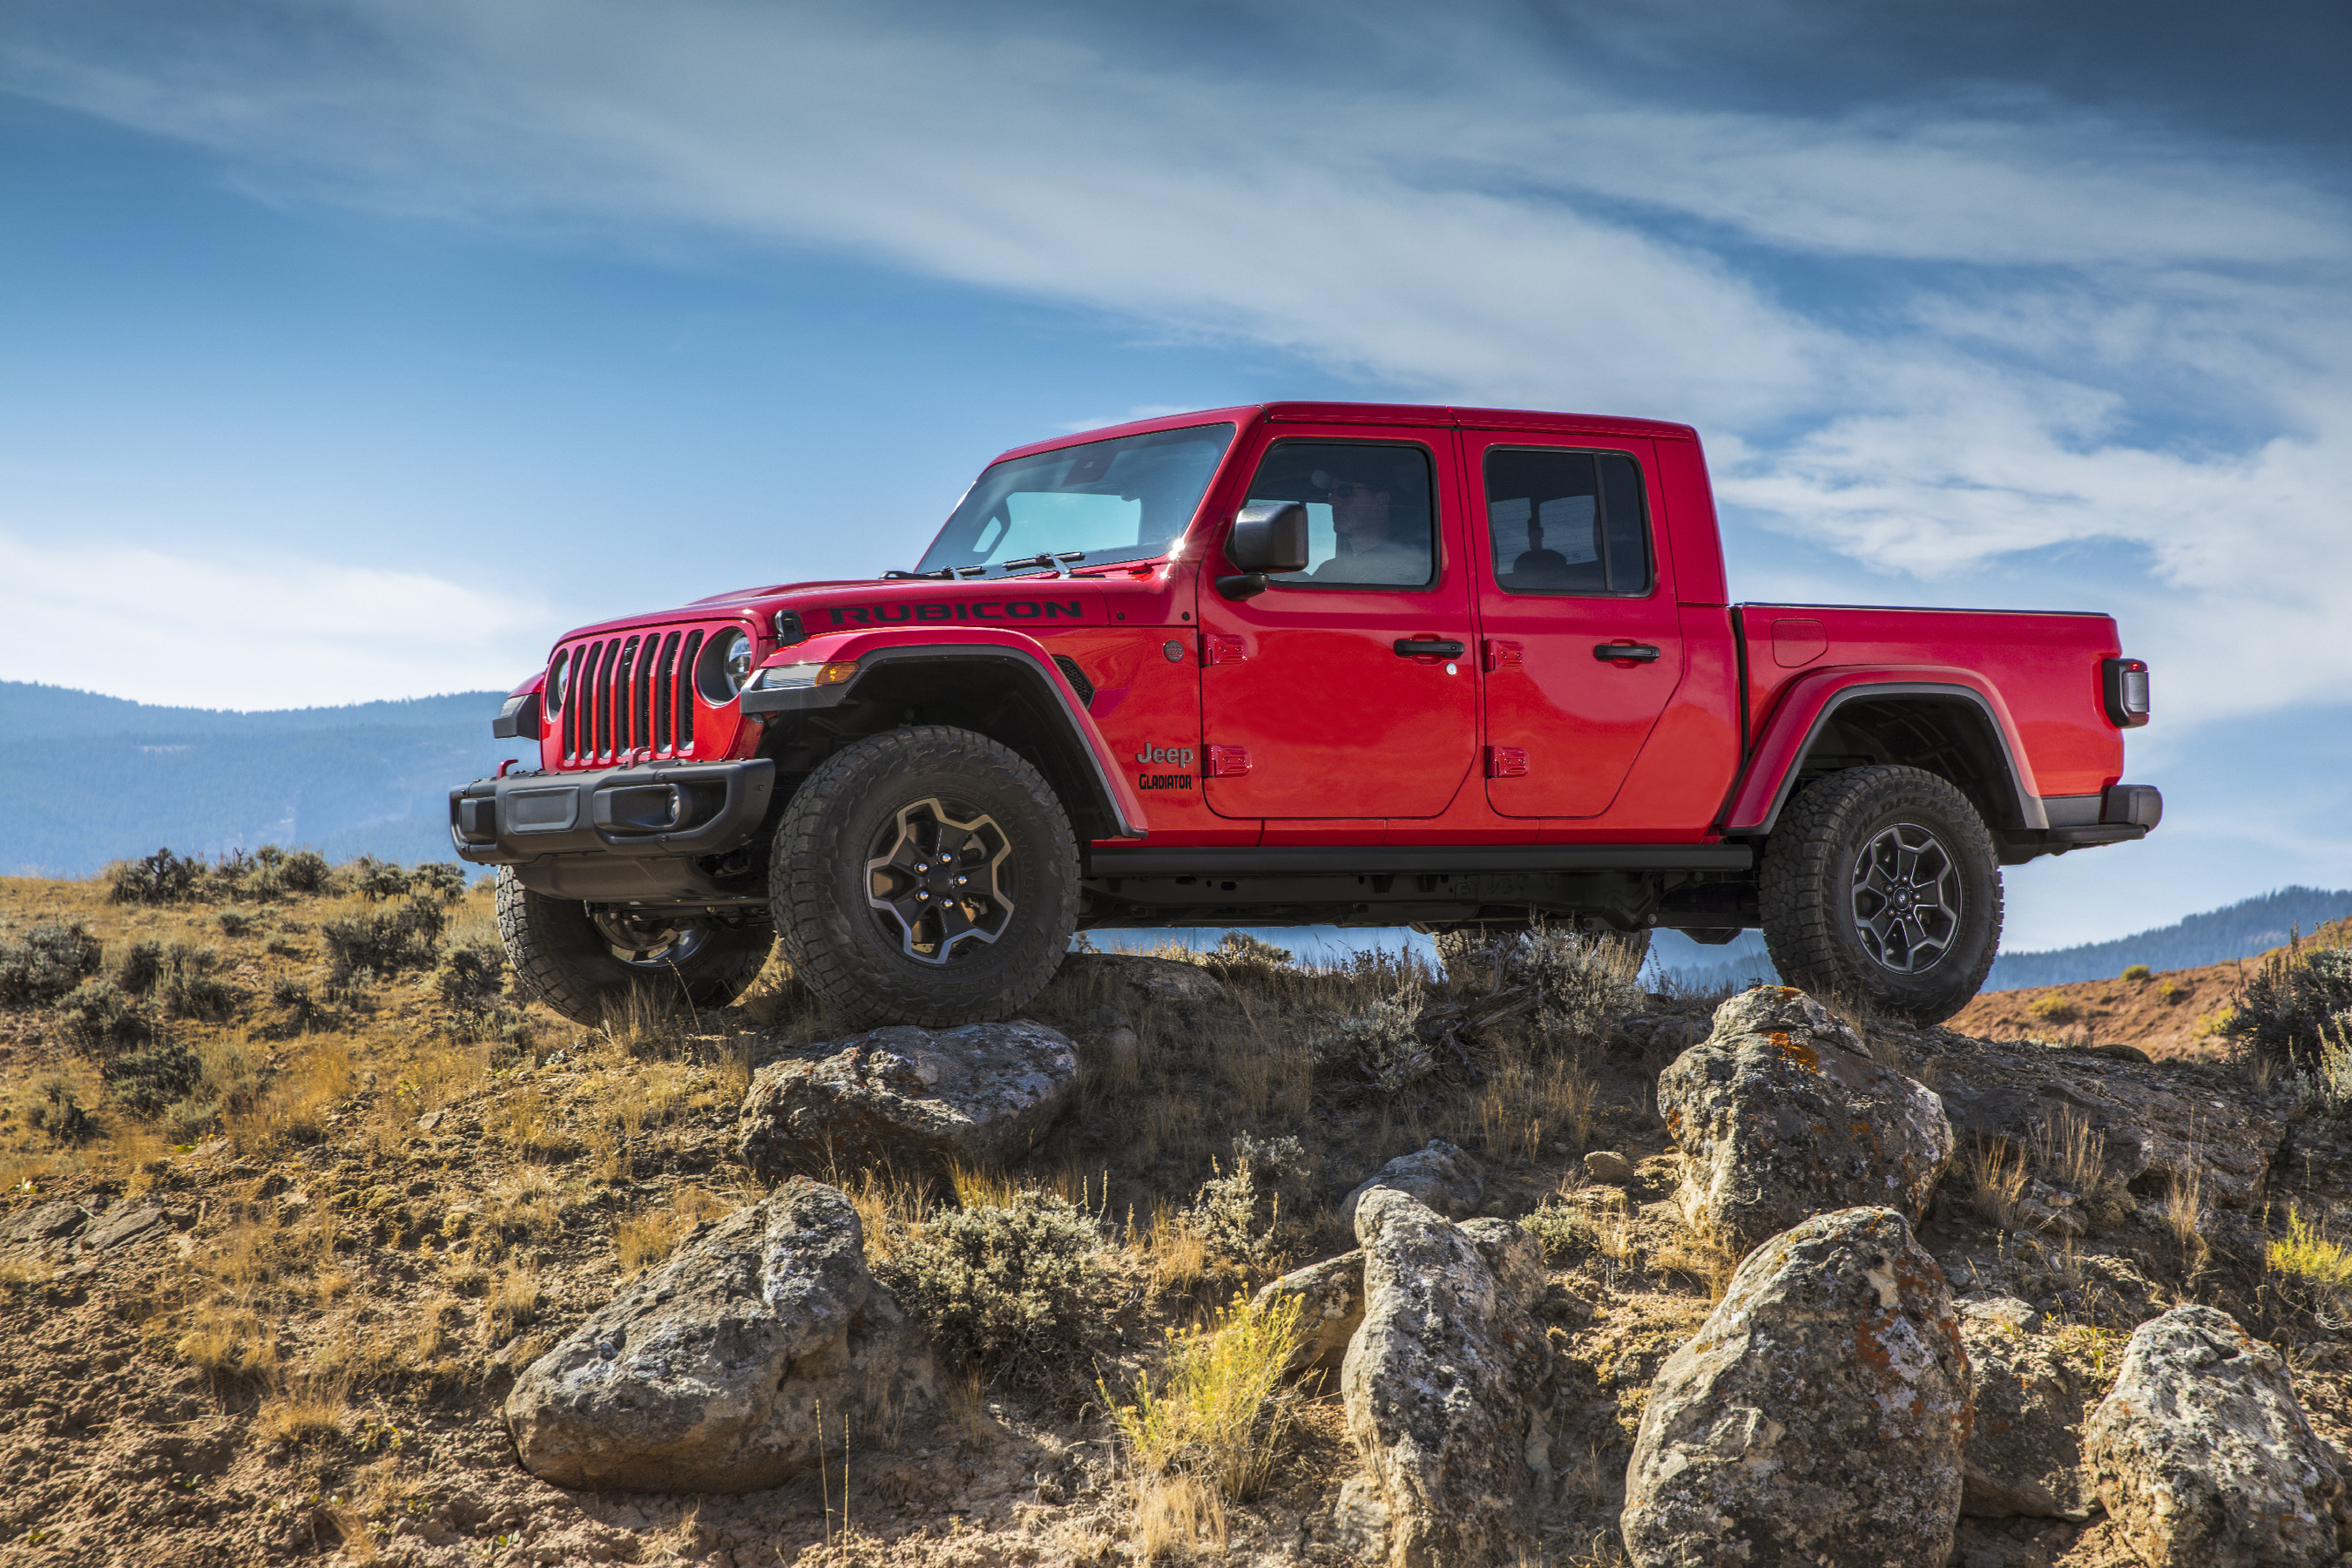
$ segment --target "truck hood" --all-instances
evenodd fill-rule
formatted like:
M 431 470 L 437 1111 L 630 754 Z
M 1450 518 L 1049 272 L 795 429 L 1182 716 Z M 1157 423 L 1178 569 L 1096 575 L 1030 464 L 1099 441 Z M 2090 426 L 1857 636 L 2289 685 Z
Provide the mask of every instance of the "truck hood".
M 584 638 L 683 622 L 735 621 L 766 637 L 778 610 L 793 610 L 811 636 L 831 631 L 925 624 L 1021 626 L 1024 622 L 1067 625 L 1099 623 L 1106 618 L 1101 583 L 1093 577 L 1057 577 L 1042 573 L 1002 578 L 946 582 L 934 579 L 851 579 L 751 587 L 697 599 L 682 606 L 614 618 L 573 628 L 556 639 L 557 647 Z

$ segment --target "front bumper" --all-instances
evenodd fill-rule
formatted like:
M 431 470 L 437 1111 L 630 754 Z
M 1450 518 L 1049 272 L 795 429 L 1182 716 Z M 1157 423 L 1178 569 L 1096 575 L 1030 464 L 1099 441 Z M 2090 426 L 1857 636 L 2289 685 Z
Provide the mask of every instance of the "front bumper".
M 720 856 L 745 845 L 756 833 L 767 812 L 774 784 L 774 763 L 767 758 L 709 763 L 661 762 L 581 773 L 528 773 L 475 781 L 450 792 L 450 832 L 458 857 L 477 864 L 526 866 L 559 856 L 651 859 Z

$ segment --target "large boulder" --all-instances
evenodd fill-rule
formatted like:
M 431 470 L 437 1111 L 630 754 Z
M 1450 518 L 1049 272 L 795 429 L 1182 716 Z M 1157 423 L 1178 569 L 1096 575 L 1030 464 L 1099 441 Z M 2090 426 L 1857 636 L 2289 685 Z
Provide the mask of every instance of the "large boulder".
M 847 1197 L 834 1188 L 793 1178 L 763 1201 L 699 1229 L 664 1264 L 650 1270 L 521 1373 L 506 1404 L 506 1418 L 525 1468 L 562 1487 L 632 1491 L 731 1492 L 773 1486 L 813 1466 L 844 1441 L 872 1443 L 921 1416 L 938 1397 L 929 1344 L 866 1269 L 859 1221 Z
M 2056 1518 L 2079 1523 L 2087 1519 L 2080 1469 L 2084 1394 L 2079 1377 L 2049 1338 L 2032 1331 L 2040 1316 L 2029 1304 L 2007 1297 L 1960 1302 L 1960 1323 L 1973 1388 L 1974 1425 L 1966 1450 L 1962 1512 L 1970 1516 Z
M 1535 1499 L 1549 1479 L 1545 1399 L 1550 1366 L 1549 1343 L 1531 1315 L 1546 1275 L 1533 1237 L 1500 1220 L 1456 1226 L 1405 1192 L 1383 1188 L 1363 1194 L 1353 1220 L 1363 1255 L 1364 1314 L 1342 1364 L 1341 1385 L 1349 1428 L 1368 1470 L 1343 1498 L 1342 1533 L 1364 1545 L 1384 1532 L 1388 1560 L 1398 1568 L 1506 1562 L 1532 1547 Z
M 1024 1153 L 1069 1101 L 1077 1084 L 1078 1064 L 1071 1041 L 1054 1030 L 1031 1021 L 976 1024 L 935 1031 L 907 1026 L 882 1027 L 759 1070 L 741 1109 L 739 1126 L 740 1155 L 761 1176 L 890 1165 L 909 1170 L 998 1164 Z
M 1407 1194 L 1447 1219 L 1465 1218 L 1476 1213 L 1484 1197 L 1484 1171 L 1479 1163 L 1461 1148 L 1433 1138 L 1422 1149 L 1392 1159 L 1347 1195 L 1339 1212 L 1341 1225 L 1354 1226 L 1361 1200 L 1373 1190 L 1390 1190 Z
M 1364 1315 L 1364 1253 L 1360 1248 L 1298 1268 L 1269 1283 L 1257 1298 L 1261 1306 L 1296 1299 L 1299 1304 L 1298 1338 L 1286 1370 L 1295 1373 L 1316 1370 L 1337 1373 Z
M 1767 1241 L 1747 1258 L 1697 1334 L 1670 1357 L 1654 1379 L 1630 1461 L 1622 1528 L 1627 1549 L 1643 1568 L 1738 1564 L 1742 1568 L 1813 1568 L 1822 1563 L 1942 1568 L 1952 1547 L 1970 1417 L 1969 1369 L 1945 1277 L 1895 1210 L 1871 1206 L 1820 1215 Z
M 2126 1185 L 2142 1198 L 2162 1199 L 2173 1183 L 2194 1186 L 2203 1202 L 2222 1210 L 2245 1211 L 2259 1207 L 2273 1169 L 2303 1174 L 2310 1166 L 2280 1152 L 2288 1129 L 2259 1096 L 2217 1091 L 2200 1079 L 2205 1069 L 2179 1062 L 2154 1065 L 2086 1049 L 2060 1047 L 2027 1041 L 1989 1041 L 1931 1029 L 1911 1038 L 1915 1063 L 1941 1086 L 1944 1109 L 1959 1140 L 2025 1143 L 2033 1129 L 2063 1115 L 2079 1120 L 2104 1144 L 2103 1181 Z
M 1871 1059 L 1860 1037 L 1817 1002 L 1793 988 L 1765 985 L 1734 997 L 1718 1008 L 1709 1037 L 1682 1054 L 1659 1075 L 1658 1110 L 1685 1156 L 1680 1199 L 1687 1222 L 1737 1256 L 1814 1215 L 1859 1206 L 1891 1206 L 1916 1224 L 1950 1162 L 1955 1140 L 1937 1095 L 1919 1083 Z
M 2126 1349 L 2116 1387 L 2094 1412 L 2084 1433 L 2084 1458 L 2100 1502 L 2132 1550 L 2148 1568 L 2315 1568 L 2336 1561 L 2344 1484 L 2333 1454 L 2312 1429 L 2276 1352 L 2247 1336 L 2231 1317 L 2210 1307 L 2185 1304 L 2139 1326 Z

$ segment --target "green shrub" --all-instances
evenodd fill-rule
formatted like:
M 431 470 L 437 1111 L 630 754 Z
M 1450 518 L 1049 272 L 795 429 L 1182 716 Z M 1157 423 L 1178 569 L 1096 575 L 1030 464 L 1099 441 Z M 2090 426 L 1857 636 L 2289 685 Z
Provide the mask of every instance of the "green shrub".
M 96 1135 L 100 1128 L 79 1103 L 70 1081 L 61 1077 L 51 1077 L 42 1086 L 44 1095 L 30 1105 L 26 1117 L 31 1125 L 61 1144 L 85 1142 Z
M 2122 972 L 2121 977 L 2124 981 L 2137 983 L 2145 982 L 2152 978 L 2152 971 L 2148 965 L 2137 963 L 2126 966 Z
M 411 879 L 408 871 L 397 864 L 383 861 L 373 856 L 362 855 L 341 868 L 340 879 L 351 890 L 372 901 L 383 901 L 409 893 Z
M 501 942 L 484 939 L 465 943 L 450 951 L 442 961 L 436 984 L 442 1002 L 461 1012 L 476 1015 L 495 1006 L 505 988 L 506 955 Z
M 411 890 L 415 896 L 436 898 L 446 903 L 463 896 L 466 885 L 466 874 L 463 866 L 453 862 L 433 862 L 414 867 L 409 873 Z
M 69 924 L 44 921 L 34 924 L 22 941 L 0 940 L 0 1004 L 29 1005 L 51 1002 L 68 993 L 100 966 L 103 946 L 78 922 Z
M 436 960 L 439 941 L 446 923 L 446 915 L 438 904 L 412 898 L 396 910 L 343 918 L 324 922 L 320 932 L 330 956 L 331 984 L 341 985 L 362 974 L 389 975 L 402 971 L 432 967 Z
M 298 850 L 285 855 L 275 869 L 280 887 L 289 892 L 313 895 L 324 892 L 329 885 L 331 869 L 323 856 L 310 850 Z
M 128 994 L 111 981 L 100 978 L 86 981 L 67 996 L 60 1006 L 59 1033 L 69 1047 L 82 1054 L 100 1058 L 147 1041 L 152 1035 L 152 1022 Z
M 163 973 L 166 966 L 165 948 L 162 942 L 152 939 L 134 942 L 122 955 L 117 964 L 116 982 L 127 993 L 143 995 L 152 991 Z
M 213 973 L 219 964 L 219 952 L 211 947 L 174 942 L 163 955 L 163 972 L 159 990 L 159 1000 L 165 1016 L 223 1022 L 229 1018 L 244 994 Z
M 118 862 L 108 868 L 111 902 L 163 905 L 188 901 L 201 897 L 208 879 L 202 858 L 181 857 L 166 847 L 138 861 Z
M 1082 1212 L 1058 1197 L 1033 1192 L 1018 1194 L 1010 1205 L 949 1210 L 910 1232 L 895 1254 L 877 1262 L 874 1272 L 907 1310 L 926 1324 L 943 1352 L 992 1372 L 1035 1373 L 1072 1364 L 1102 1287 L 1096 1228 Z
M 2240 985 L 2230 1013 L 2215 1032 L 2232 1041 L 2241 1052 L 2292 1069 L 2317 1068 L 2326 1045 L 2352 1046 L 2352 948 L 2291 948 L 2265 958 Z
M 1241 980 L 1266 976 L 1292 962 L 1294 953 L 1244 931 L 1229 931 L 1222 937 L 1216 950 L 1203 956 L 1204 966 L 1223 980 Z
M 1417 973 L 1407 976 L 1396 994 L 1375 1003 L 1366 1013 L 1339 1018 L 1309 1038 L 1309 1047 L 1318 1068 L 1359 1074 L 1384 1091 L 1393 1091 L 1433 1071 L 1434 1058 L 1416 1031 L 1425 1005 L 1425 988 Z
M 193 1094 L 204 1078 L 203 1061 L 184 1043 L 168 1039 L 138 1050 L 124 1052 L 106 1059 L 100 1070 L 112 1100 L 132 1114 L 145 1119 L 157 1116 L 172 1104 Z

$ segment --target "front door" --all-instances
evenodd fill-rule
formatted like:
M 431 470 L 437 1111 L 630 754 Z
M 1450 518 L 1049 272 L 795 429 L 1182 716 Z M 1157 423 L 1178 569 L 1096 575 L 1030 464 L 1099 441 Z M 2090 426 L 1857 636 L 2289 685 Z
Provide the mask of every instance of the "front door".
M 1452 430 L 1402 430 L 1371 440 L 1288 426 L 1266 438 L 1245 498 L 1233 504 L 1294 500 L 1308 508 L 1311 558 L 1307 571 L 1276 577 L 1262 595 L 1227 600 L 1213 584 L 1223 564 L 1213 546 L 1200 584 L 1205 797 L 1219 816 L 1263 818 L 1414 818 L 1439 815 L 1458 794 L 1475 762 L 1477 679 L 1455 446 Z
M 1499 815 L 1590 818 L 1608 810 L 1682 676 L 1684 661 L 1676 604 L 1655 547 L 1654 454 L 1648 441 L 1465 432 L 1465 462 L 1481 507 L 1477 574 L 1488 749 L 1486 761 L 1489 803 Z

